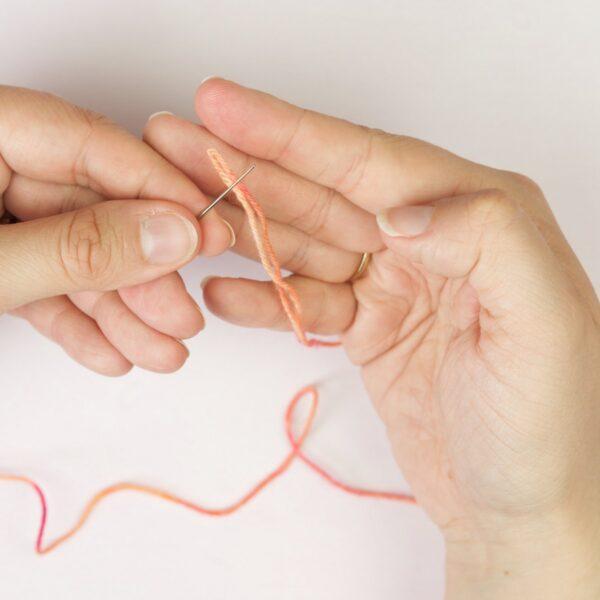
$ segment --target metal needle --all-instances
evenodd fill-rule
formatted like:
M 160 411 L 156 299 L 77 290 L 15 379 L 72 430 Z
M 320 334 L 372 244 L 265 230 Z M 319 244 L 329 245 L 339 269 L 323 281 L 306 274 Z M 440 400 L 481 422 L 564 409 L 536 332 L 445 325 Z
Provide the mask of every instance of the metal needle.
M 200 212 L 197 218 L 201 219 L 213 208 L 229 193 L 233 190 L 233 188 L 237 185 L 256 167 L 252 164 L 225 190 L 217 197 L 206 207 Z

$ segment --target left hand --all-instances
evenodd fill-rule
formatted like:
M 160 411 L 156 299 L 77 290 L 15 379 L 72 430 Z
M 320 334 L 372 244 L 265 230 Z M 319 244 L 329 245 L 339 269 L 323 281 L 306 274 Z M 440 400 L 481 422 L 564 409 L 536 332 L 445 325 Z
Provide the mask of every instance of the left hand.
M 448 598 L 589 598 L 593 584 L 600 589 L 597 560 L 600 537 L 597 514 L 600 487 L 592 469 L 598 456 L 600 307 L 589 280 L 563 236 L 540 189 L 526 177 L 477 164 L 422 141 L 372 130 L 295 107 L 271 96 L 215 78 L 201 85 L 196 103 L 204 128 L 171 116 L 158 117 L 147 126 L 144 138 L 206 190 L 214 194 L 222 185 L 209 164 L 205 149 L 215 146 L 236 173 L 253 161 L 258 169 L 247 183 L 268 216 L 273 246 L 301 299 L 305 329 L 318 334 L 340 334 L 347 355 L 361 368 L 369 395 L 384 421 L 396 457 L 420 505 L 440 527 L 447 540 Z M 271 282 L 215 277 L 203 287 L 207 307 L 225 319 L 247 327 L 290 328 Z M 253 259 L 257 254 L 243 211 L 226 201 L 218 208 L 238 231 L 236 251 Z M 365 277 L 349 282 L 365 250 L 374 254 Z M 560 585 L 551 577 L 560 572 Z

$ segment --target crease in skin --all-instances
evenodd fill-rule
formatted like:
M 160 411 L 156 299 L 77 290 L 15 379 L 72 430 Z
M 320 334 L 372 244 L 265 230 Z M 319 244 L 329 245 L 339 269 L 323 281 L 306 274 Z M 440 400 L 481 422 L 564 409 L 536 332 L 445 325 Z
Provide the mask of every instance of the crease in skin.
M 310 236 L 320 237 L 322 233 L 331 217 L 333 206 L 336 196 L 335 190 L 328 188 L 324 188 L 323 197 L 317 196 L 313 202 L 307 209 L 296 216 L 288 219 L 287 224 L 298 229 L 303 230 Z M 295 179 L 290 179 L 291 182 L 295 182 Z M 302 223 L 306 223 L 303 228 Z
M 401 379 L 410 362 L 418 359 L 419 351 L 423 349 L 428 340 L 428 337 L 436 325 L 436 319 L 435 314 L 431 313 L 425 317 L 420 321 L 396 343 L 364 366 L 367 367 L 379 361 L 388 353 L 393 353 L 396 360 L 396 354 L 400 354 L 407 358 L 406 362 L 402 365 L 397 376 L 386 387 L 381 395 L 382 400 L 389 394 L 390 390 L 397 381 Z M 431 375 L 426 375 L 431 382 L 435 377 Z
M 454 299 L 458 296 L 467 282 L 426 275 L 421 268 L 395 256 L 391 256 L 389 262 L 375 261 L 375 269 L 371 272 L 372 278 L 380 280 L 378 286 L 385 289 L 386 274 L 380 270 L 387 267 L 393 271 L 402 270 L 411 283 L 413 298 L 408 293 L 395 296 L 391 294 L 388 303 L 402 299 L 409 304 L 406 315 L 401 319 L 398 327 L 394 329 L 393 336 L 388 335 L 385 340 L 377 339 L 377 345 L 388 346 L 366 362 L 362 363 L 363 368 L 386 372 L 385 363 L 392 362 L 397 375 L 382 388 L 371 391 L 382 419 L 388 423 L 398 416 L 397 411 L 407 406 L 407 399 L 414 396 L 415 391 L 397 392 L 398 387 L 408 369 L 419 372 L 420 388 L 424 391 L 433 388 L 435 380 L 443 369 L 448 350 L 465 335 L 469 335 L 473 327 L 461 328 L 455 321 L 455 310 Z M 393 398 L 402 397 L 406 401 L 397 405 L 387 400 L 392 389 L 397 389 Z M 424 405 L 418 411 L 428 410 L 430 414 L 429 419 L 434 422 L 436 417 Z M 424 362 L 431 366 L 425 369 L 418 366 L 418 362 Z M 423 352 L 431 356 L 431 360 L 422 361 Z M 364 301 L 357 289 L 359 300 L 359 310 Z M 396 281 L 398 273 L 394 273 Z
M 287 133 L 285 141 L 281 144 L 280 140 L 276 139 L 273 143 L 274 151 L 272 155 L 270 148 L 266 153 L 266 154 L 271 162 L 280 163 L 295 141 L 303 125 L 305 125 L 307 118 L 312 116 L 314 118 L 315 114 L 306 109 L 300 109 L 296 120 L 292 127 L 291 131 Z
M 399 322 L 398 327 L 366 345 L 361 345 L 360 350 L 353 352 L 352 361 L 364 367 L 375 361 L 392 348 L 411 336 L 420 325 L 432 315 L 439 299 L 434 299 L 432 289 L 421 271 L 405 259 L 400 259 L 387 250 L 373 257 L 369 281 L 359 280 L 354 286 L 357 303 L 357 315 L 352 328 L 360 328 L 360 310 L 376 304 L 381 310 L 374 312 L 395 313 L 399 316 L 394 320 Z M 370 291 L 373 286 L 383 290 L 389 289 L 390 280 L 400 287 L 390 291 L 385 298 L 372 297 Z M 356 337 L 363 339 L 360 334 L 353 333 L 350 337 L 345 335 L 345 342 Z M 439 297 L 439 290 L 435 293 Z
M 372 129 L 365 128 L 367 135 L 360 138 L 365 140 L 365 145 L 363 149 L 355 155 L 346 170 L 340 176 L 333 186 L 337 190 L 346 197 L 350 198 L 355 194 L 356 190 L 362 187 L 370 162 L 372 159 L 375 142 L 378 135 L 382 133 Z M 351 174 L 355 175 L 354 181 L 347 186 L 346 183 Z
M 103 190 L 95 189 L 96 184 L 90 178 L 87 165 L 90 146 L 96 131 L 97 124 L 90 115 L 83 111 L 79 111 L 78 116 L 83 124 L 89 129 L 82 137 L 79 147 L 74 154 L 71 164 L 71 184 L 82 187 L 91 188 L 96 192 L 103 193 Z

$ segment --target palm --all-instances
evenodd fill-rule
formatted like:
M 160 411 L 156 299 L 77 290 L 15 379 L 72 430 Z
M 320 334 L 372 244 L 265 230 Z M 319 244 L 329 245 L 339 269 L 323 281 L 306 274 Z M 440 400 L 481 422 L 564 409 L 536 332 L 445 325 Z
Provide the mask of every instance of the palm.
M 535 418 L 542 402 L 552 403 L 542 392 L 535 396 L 527 394 L 530 367 L 526 357 L 526 333 L 506 342 L 506 348 L 482 340 L 479 318 L 480 308 L 475 292 L 465 279 L 452 280 L 429 274 L 424 268 L 385 250 L 374 255 L 369 275 L 354 285 L 358 306 L 354 323 L 344 335 L 344 344 L 350 357 L 362 367 L 365 383 L 377 409 L 387 427 L 394 453 L 419 501 L 438 525 L 450 524 L 474 508 L 504 511 L 533 510 L 544 498 L 529 492 L 535 489 L 548 489 L 557 473 L 554 459 L 537 450 L 534 441 L 548 424 Z M 523 349 L 523 356 L 507 358 L 508 349 L 514 343 Z M 548 461 L 545 481 L 536 470 L 541 461 Z M 516 493 L 514 484 L 524 479 L 530 481 Z
M 456 419 L 456 412 L 468 389 L 468 381 L 457 380 L 447 365 L 459 362 L 466 371 L 472 367 L 469 350 L 473 335 L 470 326 L 462 329 L 457 326 L 461 311 L 471 308 L 455 303 L 465 288 L 462 282 L 452 282 L 429 274 L 420 267 L 399 259 L 387 249 L 374 256 L 368 277 L 354 285 L 359 307 L 354 324 L 345 335 L 345 345 L 350 356 L 362 366 L 366 386 L 380 415 L 386 424 L 395 454 L 412 488 L 436 522 L 447 522 L 463 502 L 447 502 L 463 495 L 450 454 L 451 447 L 464 437 L 464 424 Z

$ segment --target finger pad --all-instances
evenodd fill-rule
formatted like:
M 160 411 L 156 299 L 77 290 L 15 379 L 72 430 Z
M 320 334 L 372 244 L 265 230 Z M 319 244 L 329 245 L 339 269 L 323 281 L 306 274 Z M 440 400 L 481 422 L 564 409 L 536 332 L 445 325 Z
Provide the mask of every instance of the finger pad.
M 197 304 L 188 293 L 181 278 L 178 274 L 172 274 L 155 281 L 119 290 L 119 294 L 127 306 L 145 323 L 156 330 L 179 339 L 185 339 L 195 336 L 204 326 L 204 319 Z
M 271 290 L 265 287 L 263 283 L 237 279 L 213 278 L 208 281 L 204 287 L 204 298 L 207 308 L 214 314 L 234 324 L 249 326 L 264 326 L 268 320 L 273 310 L 278 311 L 278 304 Z
M 263 110 L 262 95 L 231 82 L 219 79 L 206 81 L 199 89 L 196 96 L 196 111 L 208 129 L 220 137 L 238 147 L 252 146 L 255 141 L 251 138 L 265 127 L 268 128 L 271 120 L 268 111 Z M 260 116 L 261 128 L 256 127 L 256 118 Z

